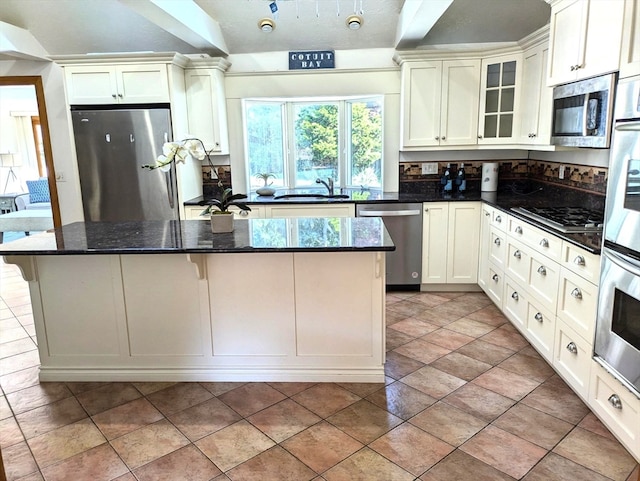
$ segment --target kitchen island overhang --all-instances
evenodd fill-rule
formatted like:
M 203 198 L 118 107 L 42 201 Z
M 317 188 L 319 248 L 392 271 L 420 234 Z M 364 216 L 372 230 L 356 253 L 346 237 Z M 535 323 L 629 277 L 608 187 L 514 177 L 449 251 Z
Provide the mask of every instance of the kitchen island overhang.
M 40 359 L 41 381 L 271 381 L 384 382 L 385 326 L 385 252 L 395 248 L 380 218 L 313 218 L 309 219 L 260 219 L 236 220 L 234 233 L 213 235 L 206 220 L 110 223 L 76 223 L 0 246 L 0 253 L 6 262 L 18 265 L 29 284 Z

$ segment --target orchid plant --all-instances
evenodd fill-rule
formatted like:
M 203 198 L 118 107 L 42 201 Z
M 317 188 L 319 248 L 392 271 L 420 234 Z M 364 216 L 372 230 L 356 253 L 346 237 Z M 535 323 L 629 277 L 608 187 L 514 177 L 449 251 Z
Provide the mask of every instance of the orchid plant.
M 187 138 L 180 141 L 175 142 L 165 142 L 163 145 L 163 152 L 156 160 L 155 165 L 148 164 L 142 165 L 142 168 L 146 168 L 151 170 L 158 169 L 165 172 L 169 171 L 172 163 L 185 163 L 188 157 L 190 156 L 198 160 L 202 160 L 208 156 L 203 143 L 200 139 L 194 138 Z

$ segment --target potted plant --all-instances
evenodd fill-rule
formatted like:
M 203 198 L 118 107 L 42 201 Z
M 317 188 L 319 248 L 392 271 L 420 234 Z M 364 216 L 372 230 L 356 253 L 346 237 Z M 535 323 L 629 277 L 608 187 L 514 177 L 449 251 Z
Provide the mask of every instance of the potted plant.
M 236 201 L 247 198 L 246 194 L 232 194 L 232 188 L 225 188 L 220 198 L 215 198 L 202 201 L 198 204 L 207 206 L 200 215 L 210 215 L 211 221 L 211 228 L 213 233 L 225 233 L 232 232 L 234 228 L 234 214 L 229 210 L 229 206 L 234 205 L 245 211 L 251 211 L 251 208 L 245 203 Z
M 264 181 L 264 185 L 256 190 L 256 193 L 260 196 L 271 196 L 275 194 L 275 189 L 269 186 L 273 183 L 268 183 L 269 178 L 275 178 L 275 174 L 271 173 L 259 173 L 254 176 Z

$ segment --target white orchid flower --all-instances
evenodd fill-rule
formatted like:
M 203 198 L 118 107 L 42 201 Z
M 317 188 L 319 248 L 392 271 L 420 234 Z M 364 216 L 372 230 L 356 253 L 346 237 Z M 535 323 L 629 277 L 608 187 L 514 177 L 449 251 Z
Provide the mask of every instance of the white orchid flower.
M 185 163 L 189 156 L 198 160 L 203 160 L 207 154 L 200 139 L 189 138 L 185 140 L 177 142 L 164 142 L 162 149 L 163 154 L 158 156 L 154 165 L 143 165 L 142 168 L 154 169 L 158 168 L 165 172 L 169 171 L 172 163 Z
M 202 143 L 196 139 L 190 139 L 185 141 L 184 146 L 188 151 L 188 152 L 194 159 L 201 160 L 205 159 L 205 153 L 202 146 Z

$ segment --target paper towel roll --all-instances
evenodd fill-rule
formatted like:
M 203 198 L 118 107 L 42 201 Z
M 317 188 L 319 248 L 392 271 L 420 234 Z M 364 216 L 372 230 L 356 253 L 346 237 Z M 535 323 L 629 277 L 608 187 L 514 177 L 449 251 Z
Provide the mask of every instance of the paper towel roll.
M 493 192 L 497 191 L 498 183 L 498 177 L 499 163 L 485 163 L 482 165 L 482 169 L 481 192 Z

